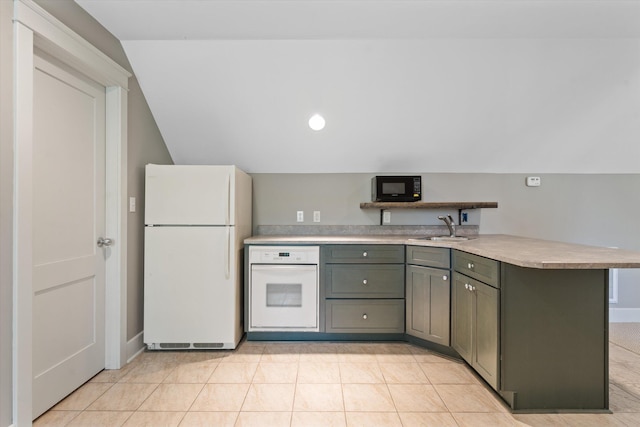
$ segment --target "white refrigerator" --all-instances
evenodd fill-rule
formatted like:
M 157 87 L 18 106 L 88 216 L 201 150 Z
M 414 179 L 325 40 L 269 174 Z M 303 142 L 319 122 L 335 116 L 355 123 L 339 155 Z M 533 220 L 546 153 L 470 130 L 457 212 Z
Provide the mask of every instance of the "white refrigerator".
M 251 235 L 252 189 L 251 177 L 234 166 L 164 165 L 146 165 L 145 198 L 144 299 L 144 342 L 150 350 L 209 349 L 234 349 L 243 335 L 243 240 Z

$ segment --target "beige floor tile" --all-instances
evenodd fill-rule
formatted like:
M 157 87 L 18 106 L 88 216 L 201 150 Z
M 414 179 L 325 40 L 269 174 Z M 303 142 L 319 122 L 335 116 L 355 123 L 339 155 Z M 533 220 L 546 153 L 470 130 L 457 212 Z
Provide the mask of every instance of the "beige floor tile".
M 611 364 L 609 368 L 609 374 L 610 382 L 618 384 L 640 384 L 640 364 L 630 363 L 623 363 L 621 364 Z
M 300 362 L 338 362 L 338 357 L 339 345 L 331 343 L 323 344 L 325 343 L 306 343 L 300 347 Z
M 114 384 L 108 383 L 101 383 L 97 382 L 93 383 L 89 382 L 75 391 L 59 403 L 52 408 L 55 410 L 83 410 L 85 409 L 107 391 Z
M 152 412 L 136 411 L 131 416 L 124 424 L 124 427 L 151 427 L 156 426 L 171 427 L 175 427 L 179 425 L 185 414 L 184 412 Z
M 206 384 L 197 397 L 189 411 L 216 411 L 239 412 L 249 389 L 249 384 Z
M 216 368 L 210 377 L 208 383 L 251 383 L 252 380 L 257 368 L 258 363 L 254 362 L 240 362 L 238 363 L 220 363 Z
M 110 388 L 92 404 L 87 409 L 91 411 L 133 411 L 139 408 L 142 403 L 147 399 L 158 386 L 157 384 L 137 384 L 119 383 L 114 385 Z
M 120 369 L 104 369 L 90 380 L 91 383 L 97 382 L 102 383 L 114 383 L 118 382 L 127 375 L 134 366 L 133 362 Z
M 373 363 L 359 362 L 355 363 L 349 362 L 342 362 L 339 364 L 340 370 L 341 380 L 343 384 L 348 383 L 360 383 L 364 384 L 369 383 L 384 383 L 384 378 L 380 369 L 377 363 Z
M 238 417 L 238 412 L 188 412 L 184 417 L 182 421 L 179 425 L 181 427 L 233 427 L 235 424 Z
M 624 362 L 632 363 L 636 363 L 640 360 L 640 355 L 639 355 L 617 345 L 610 344 L 609 349 L 609 356 L 610 364 L 613 365 L 617 363 L 626 363 Z
M 631 384 L 620 384 L 618 385 L 610 385 L 609 388 L 610 393 L 609 398 L 610 404 L 610 408 L 614 413 L 623 412 L 640 412 L 640 399 Z
M 452 414 L 459 427 L 509 427 L 518 426 L 521 424 L 509 414 L 501 413 L 454 413 Z
M 60 427 L 68 425 L 69 422 L 81 413 L 81 411 L 67 411 L 51 410 L 38 417 L 33 423 L 33 427 Z
M 153 383 L 157 384 L 162 382 L 173 370 L 177 365 L 174 361 L 158 359 L 157 361 L 151 361 L 147 363 L 141 363 L 132 368 L 119 382 L 134 383 Z
M 466 365 L 460 364 L 421 363 L 419 365 L 429 380 L 433 384 L 478 384 L 479 382 L 477 378 L 471 373 Z
M 344 411 L 342 388 L 340 384 L 298 384 L 295 389 L 295 393 L 293 411 Z
M 418 363 L 381 363 L 379 365 L 380 369 L 387 384 L 429 384 L 429 381 L 424 373 L 418 364 Z
M 291 412 L 241 412 L 238 417 L 235 427 L 289 427 L 291 422 L 292 414 Z
M 378 427 L 402 427 L 401 420 L 396 412 L 346 412 L 347 427 L 369 427 L 373 426 Z
M 561 418 L 560 414 L 513 414 L 512 416 L 515 420 L 519 422 L 521 427 L 529 426 L 532 427 L 551 427 L 549 426 L 562 427 L 567 425 Z
M 612 416 L 623 425 L 630 427 L 635 427 L 640 425 L 640 413 L 617 413 Z
M 447 412 L 436 413 L 436 412 L 431 413 L 423 412 L 400 412 L 399 414 L 403 427 L 422 427 L 426 426 L 433 427 L 456 427 L 458 426 L 452 415 Z
M 204 386 L 204 384 L 160 384 L 148 398 L 144 401 L 138 410 L 145 411 L 188 411 L 190 407 Z
M 217 366 L 219 362 L 207 360 L 208 361 L 202 361 L 180 364 L 164 379 L 163 383 L 206 383 Z
M 263 362 L 265 361 L 259 363 L 253 379 L 253 383 L 295 383 L 297 378 L 298 368 L 298 363 L 276 362 Z
M 371 351 L 371 346 L 366 346 L 366 344 L 352 343 L 344 343 L 344 345 L 339 348 L 337 355 L 339 362 L 362 363 L 373 363 L 377 362 L 376 353 Z
M 341 383 L 340 370 L 339 363 L 331 362 L 304 362 L 300 361 L 298 369 L 297 383 Z
M 464 412 L 506 412 L 506 410 L 490 392 L 480 385 L 436 384 L 434 387 L 447 407 L 449 411 L 453 413 Z
M 360 412 L 363 411 L 376 411 L 387 412 L 396 410 L 392 399 L 386 384 L 343 384 L 343 398 L 346 411 Z
M 266 362 L 298 362 L 300 358 L 300 352 L 304 345 L 299 343 L 275 343 L 271 344 L 267 344 L 262 355 L 261 361 Z
M 83 411 L 67 425 L 71 427 L 117 427 L 122 426 L 133 413 L 128 411 Z
M 627 427 L 623 420 L 614 416 L 611 414 L 561 414 L 559 416 L 566 425 L 573 427 Z M 640 418 L 639 421 L 636 425 L 640 425 Z
M 397 411 L 402 412 L 446 412 L 447 408 L 444 403 L 435 390 L 432 385 L 412 384 L 389 384 L 388 387 Z
M 295 386 L 294 384 L 251 384 L 242 407 L 242 411 L 292 411 Z
M 240 362 L 251 363 L 255 363 L 260 361 L 262 357 L 264 350 L 264 345 L 258 346 L 250 345 L 246 345 L 228 354 L 224 358 L 219 361 L 222 363 L 235 363 Z
M 346 420 L 344 412 L 293 412 L 291 422 L 291 427 L 346 427 Z

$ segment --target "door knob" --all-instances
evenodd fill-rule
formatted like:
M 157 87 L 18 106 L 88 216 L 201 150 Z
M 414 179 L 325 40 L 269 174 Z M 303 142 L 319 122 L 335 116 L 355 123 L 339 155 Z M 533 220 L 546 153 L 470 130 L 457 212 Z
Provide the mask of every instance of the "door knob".
M 107 238 L 99 237 L 97 241 L 97 246 L 100 247 L 107 247 L 111 246 L 114 242 L 113 239 L 109 238 Z

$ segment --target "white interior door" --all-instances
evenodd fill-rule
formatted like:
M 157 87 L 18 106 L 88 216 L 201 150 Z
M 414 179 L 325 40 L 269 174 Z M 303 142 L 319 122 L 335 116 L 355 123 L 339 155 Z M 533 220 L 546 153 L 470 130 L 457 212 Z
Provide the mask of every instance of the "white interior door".
M 42 54 L 34 57 L 33 213 L 33 418 L 38 416 L 105 367 L 105 258 L 109 256 L 109 247 L 98 248 L 96 240 L 103 236 L 105 227 L 105 88 L 87 80 Z

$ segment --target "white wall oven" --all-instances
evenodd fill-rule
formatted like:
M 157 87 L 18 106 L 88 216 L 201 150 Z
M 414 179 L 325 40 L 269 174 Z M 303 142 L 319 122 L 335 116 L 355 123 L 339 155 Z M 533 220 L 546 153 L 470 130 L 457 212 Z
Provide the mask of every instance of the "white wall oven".
M 319 246 L 249 246 L 248 331 L 319 331 Z

